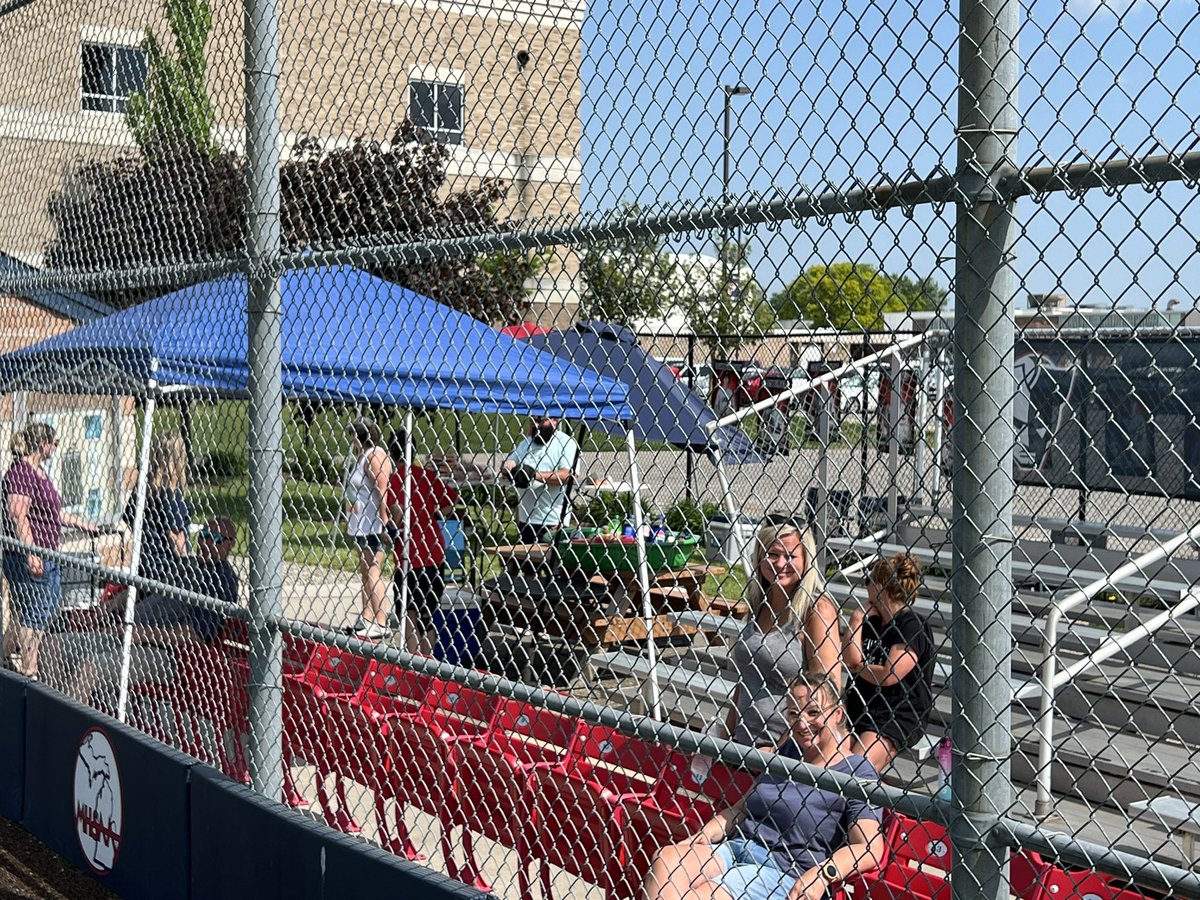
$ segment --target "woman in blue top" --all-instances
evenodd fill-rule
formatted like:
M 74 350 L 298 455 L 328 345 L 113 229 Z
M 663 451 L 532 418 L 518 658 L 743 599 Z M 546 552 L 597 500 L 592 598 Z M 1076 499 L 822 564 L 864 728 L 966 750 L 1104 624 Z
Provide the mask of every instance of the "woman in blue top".
M 187 456 L 184 441 L 178 432 L 166 432 L 159 436 L 151 448 L 141 548 L 138 571 L 140 576 L 175 584 L 179 561 L 189 555 L 189 533 L 191 510 L 186 498 L 187 484 Z M 134 498 L 125 510 L 125 520 L 132 528 L 135 512 Z
M 764 773 L 739 803 L 718 813 L 688 840 L 662 849 L 655 858 L 643 888 L 645 900 L 795 900 L 824 898 L 831 883 L 877 868 L 885 852 L 881 811 L 865 802 Z M 878 773 L 864 757 L 853 753 L 838 689 L 830 680 L 801 676 L 792 681 L 785 706 L 790 733 L 778 751 L 782 755 L 870 781 L 878 780 Z

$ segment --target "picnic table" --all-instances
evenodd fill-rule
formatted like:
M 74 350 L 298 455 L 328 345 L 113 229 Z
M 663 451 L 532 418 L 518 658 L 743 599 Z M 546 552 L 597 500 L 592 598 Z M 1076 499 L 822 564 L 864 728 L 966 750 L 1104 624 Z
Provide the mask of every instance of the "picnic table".
M 692 634 L 695 629 L 676 621 L 678 612 L 708 608 L 708 599 L 702 590 L 708 576 L 722 573 L 725 569 L 696 563 L 651 574 L 649 597 L 653 614 L 648 635 L 640 582 L 636 572 L 594 573 L 567 570 L 557 567 L 549 544 L 519 544 L 484 549 L 504 562 L 504 573 L 482 581 L 480 592 L 484 598 L 484 620 L 490 630 L 513 630 L 538 643 L 548 643 L 568 649 L 582 667 L 594 649 L 644 641 L 650 636 L 659 639 Z

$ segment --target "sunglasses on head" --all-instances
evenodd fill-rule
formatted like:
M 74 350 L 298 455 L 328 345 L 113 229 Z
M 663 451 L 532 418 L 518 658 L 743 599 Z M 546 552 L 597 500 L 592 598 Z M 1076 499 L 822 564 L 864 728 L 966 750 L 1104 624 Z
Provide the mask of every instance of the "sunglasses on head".
M 202 529 L 199 533 L 199 537 L 210 541 L 216 544 L 220 544 L 225 542 L 230 539 L 223 534 L 207 529 Z

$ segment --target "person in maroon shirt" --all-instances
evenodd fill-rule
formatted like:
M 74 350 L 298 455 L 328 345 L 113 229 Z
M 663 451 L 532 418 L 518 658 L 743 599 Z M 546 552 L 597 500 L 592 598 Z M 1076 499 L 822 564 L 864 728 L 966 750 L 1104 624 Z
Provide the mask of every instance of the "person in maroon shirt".
M 410 514 L 411 540 L 408 544 L 408 601 L 405 632 L 407 652 L 431 654 L 433 616 L 443 596 L 445 588 L 444 562 L 446 557 L 444 540 L 439 519 L 458 499 L 457 492 L 430 470 L 414 464 L 411 468 L 412 497 Z M 390 436 L 387 448 L 394 464 L 387 499 L 391 521 L 397 529 L 394 544 L 395 570 L 393 578 L 394 610 L 399 614 L 402 586 L 405 580 L 404 503 L 405 459 L 406 433 L 398 428 Z
M 2 480 L 5 533 L 25 544 L 51 550 L 59 549 L 63 524 L 95 533 L 95 527 L 63 511 L 61 496 L 41 467 L 52 455 L 58 444 L 55 430 L 45 423 L 34 423 L 14 435 L 11 442 L 12 462 Z M 37 679 L 39 650 L 47 625 L 61 603 L 61 584 L 59 564 L 35 552 L 6 547 L 3 554 L 3 571 L 8 581 L 11 601 L 17 624 L 16 639 L 20 662 L 14 665 L 18 672 Z

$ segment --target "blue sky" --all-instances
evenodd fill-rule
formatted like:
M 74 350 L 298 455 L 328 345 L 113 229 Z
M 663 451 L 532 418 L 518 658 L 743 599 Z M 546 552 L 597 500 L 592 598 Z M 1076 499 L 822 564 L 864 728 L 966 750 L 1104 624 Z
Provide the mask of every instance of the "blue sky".
M 811 3 L 806 0 L 707 0 L 701 9 L 680 3 L 640 4 L 623 0 L 592 0 L 584 29 L 584 210 L 594 212 L 637 201 L 644 209 L 720 196 L 722 84 L 746 83 L 754 94 L 735 98 L 731 189 L 735 196 L 771 196 L 783 191 L 925 175 L 954 159 L 953 129 L 956 105 L 957 6 L 929 1 Z M 1194 2 L 1112 3 L 1037 0 L 1022 7 L 1020 47 L 1024 65 L 1018 100 L 1026 123 L 1019 139 L 1019 155 L 1026 165 L 1200 149 L 1196 118 L 1200 93 L 1200 22 Z M 1200 294 L 1200 211 L 1194 190 L 1172 184 L 1158 198 L 1139 187 L 1111 197 L 1095 190 L 1082 199 L 1062 195 L 1018 204 L 1017 271 L 1020 293 L 1062 290 L 1078 302 L 1142 306 L 1176 297 L 1190 305 Z M 807 265 L 854 259 L 948 284 L 953 268 L 950 232 L 954 211 L 923 208 L 908 217 L 902 214 L 748 230 L 757 277 L 772 294 Z M 713 235 L 690 235 L 671 241 L 679 249 L 713 252 Z

